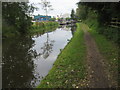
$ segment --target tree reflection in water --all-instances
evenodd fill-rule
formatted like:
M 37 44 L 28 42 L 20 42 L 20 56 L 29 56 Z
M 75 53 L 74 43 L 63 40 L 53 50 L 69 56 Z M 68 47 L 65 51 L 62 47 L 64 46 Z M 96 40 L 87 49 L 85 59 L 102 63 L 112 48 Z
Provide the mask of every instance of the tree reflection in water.
M 45 42 L 43 47 L 40 48 L 43 50 L 41 54 L 42 54 L 44 59 L 46 59 L 50 54 L 53 50 L 52 51 L 53 44 L 55 41 L 54 40 L 50 40 L 49 35 L 47 32 L 47 41 Z
M 31 88 L 36 86 L 39 81 L 40 83 L 40 81 L 42 77 L 40 74 L 42 74 L 38 71 L 41 70 L 37 67 L 41 65 L 42 64 L 38 63 L 39 61 L 42 62 L 47 63 L 46 65 L 46 66 L 44 64 L 42 65 L 46 67 L 47 66 L 50 66 L 50 63 L 54 61 L 44 60 L 45 59 L 49 59 L 51 53 L 52 55 L 55 54 L 51 52 L 53 52 L 53 44 L 57 45 L 54 49 L 58 48 L 58 50 L 62 48 L 64 47 L 62 47 L 66 42 L 67 44 L 67 39 L 71 37 L 71 33 L 70 32 L 66 32 L 66 33 L 69 33 L 65 35 L 65 30 L 67 31 L 69 30 L 64 28 L 63 31 L 61 30 L 56 30 L 55 34 L 51 33 L 47 33 L 42 36 L 39 39 L 39 35 L 35 37 L 35 39 L 32 37 L 24 37 L 11 39 L 3 40 L 2 46 L 2 64 L 3 62 L 2 69 L 2 73 L 3 75 L 2 80 L 2 84 L 3 88 Z M 52 37 L 48 37 L 53 35 L 57 36 L 60 32 L 63 32 L 64 34 L 63 34 L 61 39 L 56 38 L 56 43 L 54 43 L 55 41 L 50 39 L 52 38 L 55 39 Z M 44 69 L 46 69 L 46 71 L 50 69 L 49 67 L 48 67 Z M 57 50 L 55 51 L 54 51 L 56 56 L 57 56 L 56 51 L 58 52 Z M 40 59 L 41 55 L 43 57 L 41 61 Z M 42 49 L 40 45 L 44 45 L 42 47 Z M 59 42 L 62 40 L 63 42 Z M 60 47 L 58 44 L 60 43 Z M 70 36 L 67 36 L 68 35 Z
M 76 24 L 72 24 L 74 25 L 71 25 L 71 30 L 73 36 L 75 31 L 76 31 L 76 26 L 77 28 Z
M 2 52 L 3 50 L 2 59 L 2 87 L 5 88 L 29 88 L 34 87 L 34 82 L 31 86 L 31 82 L 34 78 L 35 81 L 34 70 L 35 66 L 34 65 L 34 61 L 31 59 L 34 58 L 36 51 L 29 51 L 30 48 L 34 46 L 34 41 L 29 37 L 30 38 L 26 37 L 21 37 L 23 38 L 11 39 L 3 40 L 2 46 L 3 44 Z

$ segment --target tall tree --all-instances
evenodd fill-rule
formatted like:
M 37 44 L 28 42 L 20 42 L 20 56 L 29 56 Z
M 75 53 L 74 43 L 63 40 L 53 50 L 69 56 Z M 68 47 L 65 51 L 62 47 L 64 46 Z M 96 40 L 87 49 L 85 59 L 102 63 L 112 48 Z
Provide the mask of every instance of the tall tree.
M 27 32 L 29 29 L 31 25 L 31 19 L 32 19 L 29 15 L 34 11 L 34 7 L 32 5 L 28 5 L 28 3 L 24 2 L 3 2 L 2 5 L 2 9 L 3 23 L 3 30 L 5 30 L 6 24 L 15 28 L 15 31 L 12 33 L 19 32 L 21 34 L 27 33 Z M 11 31 L 10 29 L 9 31 Z
M 75 20 L 75 16 L 76 17 L 74 9 L 72 9 L 71 14 L 71 19 Z
M 49 1 L 45 0 L 41 0 L 40 6 L 41 4 L 44 11 L 45 11 L 47 17 L 49 11 L 53 10 L 52 7 L 52 6 Z
M 78 5 L 78 8 L 76 10 L 76 16 L 79 18 L 77 19 L 85 20 L 87 17 L 88 12 L 88 8 L 84 5 Z

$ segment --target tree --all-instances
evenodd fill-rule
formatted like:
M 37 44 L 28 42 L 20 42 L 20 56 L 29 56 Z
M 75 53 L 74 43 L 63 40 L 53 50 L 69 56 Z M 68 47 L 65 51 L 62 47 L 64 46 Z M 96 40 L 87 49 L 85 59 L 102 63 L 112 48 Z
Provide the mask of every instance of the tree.
M 79 4 L 77 9 L 76 10 L 76 16 L 81 20 L 85 20 L 87 18 L 88 12 L 88 8 L 84 5 Z
M 32 23 L 31 22 L 32 18 L 30 16 L 31 12 L 32 14 L 34 10 L 34 7 L 32 5 L 28 5 L 28 3 L 24 2 L 3 2 L 2 4 L 2 8 L 3 24 L 3 32 L 6 33 L 11 31 L 12 33 L 16 33 L 17 32 L 21 34 L 21 35 L 27 33 L 30 28 Z M 12 29 L 14 28 L 8 28 L 10 27 L 14 27 L 15 30 L 13 32 Z
M 100 2 L 102 3 L 98 2 L 78 2 L 77 5 L 78 3 L 78 7 L 76 11 L 77 16 L 85 22 L 91 27 L 94 26 L 92 27 L 96 27 L 96 31 L 101 34 L 105 35 L 107 38 L 116 42 L 119 43 L 120 39 L 119 41 L 120 38 L 118 37 L 119 29 L 119 24 L 115 24 L 113 23 L 119 22 L 120 18 L 120 11 L 119 13 L 120 7 L 120 2 Z M 114 28 L 109 26 L 111 26 L 112 25 L 116 27 Z
M 68 21 L 71 19 L 68 17 L 65 19 Z
M 75 20 L 75 16 L 76 17 L 74 9 L 72 9 L 71 14 L 71 19 Z
M 49 11 L 54 9 L 51 8 L 52 6 L 49 1 L 45 0 L 41 0 L 41 3 L 39 4 L 41 4 L 44 11 L 45 11 L 47 17 Z

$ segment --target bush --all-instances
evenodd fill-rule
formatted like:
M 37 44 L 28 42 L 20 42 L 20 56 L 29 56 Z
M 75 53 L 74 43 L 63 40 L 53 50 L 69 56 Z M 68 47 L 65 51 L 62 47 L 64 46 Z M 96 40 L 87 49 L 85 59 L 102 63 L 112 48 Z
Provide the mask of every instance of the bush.
M 33 24 L 29 32 L 30 33 L 42 33 L 46 31 L 47 30 L 48 32 L 50 28 L 51 29 L 59 25 L 58 24 L 57 22 L 48 21 L 46 22 L 35 22 L 35 24 Z
M 2 36 L 3 38 L 12 37 L 19 35 L 20 35 L 20 34 L 16 28 L 12 25 L 7 24 L 6 22 L 2 22 Z
M 101 24 L 103 25 L 100 24 L 98 19 L 99 19 L 98 15 L 94 10 L 88 9 L 88 15 L 86 20 L 84 20 L 84 24 L 85 23 L 91 28 L 93 29 L 91 30 L 94 30 L 98 32 L 99 34 L 103 34 L 107 39 L 111 40 L 116 43 L 119 43 L 120 41 L 117 39 L 119 39 L 118 34 L 118 30 L 119 29 L 110 27 L 107 25 L 105 25 Z

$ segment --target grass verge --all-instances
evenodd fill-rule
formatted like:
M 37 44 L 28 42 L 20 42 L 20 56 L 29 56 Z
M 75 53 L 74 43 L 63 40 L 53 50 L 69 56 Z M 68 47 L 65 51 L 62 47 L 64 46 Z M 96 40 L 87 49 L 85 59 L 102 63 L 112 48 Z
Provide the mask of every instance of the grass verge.
M 77 30 L 74 35 L 70 42 L 64 49 L 60 54 L 54 64 L 52 68 L 46 77 L 43 79 L 38 87 L 39 88 L 78 88 L 80 85 L 80 81 L 85 78 L 86 74 L 86 65 L 85 67 L 86 63 L 85 65 L 86 61 L 85 63 L 86 57 L 86 49 L 84 41 L 84 33 L 82 29 L 82 24 L 77 24 Z

